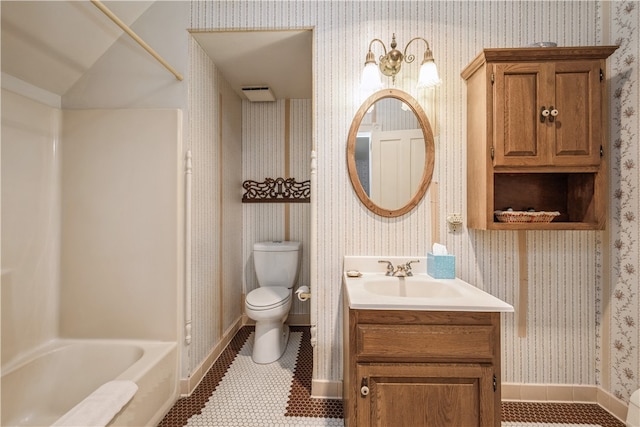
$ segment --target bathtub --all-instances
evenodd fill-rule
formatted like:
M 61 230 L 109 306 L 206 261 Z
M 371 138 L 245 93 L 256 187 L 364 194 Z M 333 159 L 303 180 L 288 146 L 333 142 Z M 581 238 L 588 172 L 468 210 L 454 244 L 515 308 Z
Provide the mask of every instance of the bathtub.
M 104 383 L 116 379 L 127 379 L 136 382 L 138 390 L 134 397 L 111 422 L 109 426 L 145 426 L 157 424 L 178 397 L 177 378 L 177 343 L 119 340 L 78 340 L 58 339 L 50 342 L 17 360 L 2 366 L 1 389 L 1 426 L 49 426 Z

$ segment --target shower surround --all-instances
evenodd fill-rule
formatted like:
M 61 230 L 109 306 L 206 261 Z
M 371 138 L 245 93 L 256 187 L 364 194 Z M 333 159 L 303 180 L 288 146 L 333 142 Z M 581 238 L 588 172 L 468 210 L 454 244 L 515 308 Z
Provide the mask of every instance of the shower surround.
M 181 112 L 175 109 L 105 110 L 64 110 L 2 88 L 2 368 L 19 365 L 25 356 L 59 338 L 82 340 L 100 339 L 105 344 L 125 339 L 146 342 L 172 342 L 175 349 L 178 338 L 182 276 L 182 179 Z M 178 392 L 178 351 L 172 350 L 162 364 L 165 395 L 152 406 L 157 418 L 175 399 Z M 157 360 L 145 369 L 153 368 Z

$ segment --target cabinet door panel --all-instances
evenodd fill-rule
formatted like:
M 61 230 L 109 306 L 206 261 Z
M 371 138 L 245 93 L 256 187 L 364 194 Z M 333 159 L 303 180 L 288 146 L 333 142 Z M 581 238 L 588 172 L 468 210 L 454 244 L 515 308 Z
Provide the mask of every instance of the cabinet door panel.
M 494 418 L 492 379 L 492 370 L 489 366 L 473 365 L 381 365 L 358 365 L 359 378 L 366 378 L 370 391 L 369 396 L 359 398 L 358 409 L 358 418 L 365 422 L 357 423 L 362 426 L 434 427 L 455 426 L 492 426 L 500 421 Z
M 546 64 L 497 64 L 494 69 L 494 117 L 495 121 L 494 132 L 494 165 L 532 165 L 539 164 L 541 160 L 545 156 L 546 130 L 539 120 L 540 114 L 539 108 L 545 103 L 544 99 L 549 97 L 546 90 L 545 73 Z
M 551 125 L 554 132 L 553 156 L 555 165 L 597 165 L 600 161 L 601 127 L 601 92 L 599 76 L 600 70 L 599 61 L 583 61 L 581 62 L 557 63 L 555 73 L 555 107 L 559 114 Z

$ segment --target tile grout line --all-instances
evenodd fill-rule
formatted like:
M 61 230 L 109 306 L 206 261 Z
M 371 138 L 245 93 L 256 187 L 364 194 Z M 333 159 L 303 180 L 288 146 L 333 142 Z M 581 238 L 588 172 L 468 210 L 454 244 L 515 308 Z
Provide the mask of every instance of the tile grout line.
M 209 398 L 215 390 L 242 348 L 254 328 L 251 325 L 240 328 L 229 344 L 223 351 L 191 395 L 178 400 L 157 427 L 170 427 L 183 426 L 187 424 L 189 418 L 200 413 L 205 406 Z
M 298 355 L 296 366 L 290 389 L 287 405 L 286 417 L 306 417 L 343 419 L 343 407 L 342 400 L 334 399 L 312 398 L 310 394 L 311 392 L 311 382 L 313 363 L 313 351 L 310 342 L 310 331 L 309 327 L 292 328 L 292 330 L 301 331 L 303 334 Z
M 301 326 L 291 326 L 291 331 L 301 333 L 301 337 L 291 363 L 291 377 L 283 412 L 275 411 L 270 415 L 291 420 L 284 425 L 311 425 L 313 418 L 319 422 L 324 419 L 327 424 L 321 425 L 343 425 L 342 401 L 338 399 L 330 399 L 314 398 L 310 397 L 313 360 L 313 350 L 310 343 L 310 334 L 309 327 Z M 579 403 L 534 402 L 518 402 L 502 401 L 502 427 L 520 427 L 543 425 L 587 427 L 597 425 L 601 427 L 623 427 L 625 425 L 597 404 Z M 191 396 L 180 398 L 157 427 L 174 427 L 187 425 L 192 417 L 202 414 L 209 401 L 234 362 L 254 330 L 252 326 L 241 327 L 212 366 Z M 241 377 L 230 380 L 244 382 Z M 230 423 L 228 427 L 242 425 Z

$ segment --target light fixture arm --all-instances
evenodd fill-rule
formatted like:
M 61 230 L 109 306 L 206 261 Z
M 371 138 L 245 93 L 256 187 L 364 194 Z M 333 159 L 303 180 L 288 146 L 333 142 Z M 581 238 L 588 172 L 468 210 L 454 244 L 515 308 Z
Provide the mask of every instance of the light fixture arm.
M 416 40 L 421 40 L 425 42 L 426 46 L 426 50 L 424 56 L 423 63 L 429 60 L 433 60 L 433 55 L 429 45 L 428 41 L 422 37 L 415 37 L 409 41 L 405 47 L 404 52 L 404 61 L 407 63 L 412 63 L 415 59 L 415 55 L 411 54 L 407 55 L 407 51 L 412 42 Z
M 383 57 L 387 55 L 387 50 L 385 45 L 382 40 L 378 39 L 379 38 L 375 38 L 370 42 L 369 46 L 368 51 L 366 58 L 365 65 L 371 63 L 377 64 L 372 49 L 374 42 L 377 42 L 381 44 L 385 54 L 380 56 L 379 58 L 381 61 Z

